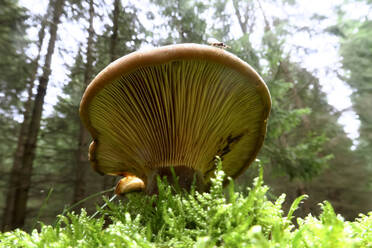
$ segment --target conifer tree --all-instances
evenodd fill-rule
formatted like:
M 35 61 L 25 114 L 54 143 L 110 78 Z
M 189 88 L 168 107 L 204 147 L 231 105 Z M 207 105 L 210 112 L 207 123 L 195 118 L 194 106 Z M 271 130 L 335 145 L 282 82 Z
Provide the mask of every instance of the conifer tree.
M 28 134 L 27 138 L 24 142 L 25 145 L 22 157 L 22 162 L 19 171 L 15 180 L 17 187 L 14 193 L 14 197 L 9 198 L 14 200 L 13 206 L 15 207 L 11 211 L 11 220 L 10 225 L 5 228 L 7 229 L 11 229 L 23 226 L 25 222 L 27 205 L 28 193 L 31 183 L 31 178 L 36 145 L 40 124 L 43 105 L 49 79 L 51 72 L 51 62 L 57 36 L 57 31 L 61 16 L 63 12 L 64 0 L 56 0 L 53 4 L 53 16 L 51 24 L 49 27 L 50 37 L 43 67 L 43 72 L 38 81 L 38 86 L 34 101 L 32 112 L 30 116 L 30 122 L 28 128 Z M 12 204 L 9 201 L 8 204 Z
M 41 49 L 43 44 L 47 19 L 48 11 L 42 19 L 41 22 L 41 26 L 38 34 L 37 47 L 38 52 L 36 58 L 29 64 L 33 67 L 29 73 L 31 77 L 27 79 L 28 83 L 26 86 L 27 90 L 27 100 L 23 104 L 23 108 L 22 112 L 23 118 L 19 131 L 17 144 L 10 176 L 8 183 L 8 189 L 6 199 L 6 204 L 3 213 L 3 221 L 2 225 L 3 229 L 10 225 L 11 219 L 11 212 L 14 208 L 14 202 L 15 192 L 18 186 L 17 183 L 17 179 L 21 165 L 22 161 L 22 157 L 24 152 L 25 146 L 25 140 L 27 140 L 28 130 L 32 105 L 33 103 L 33 90 L 38 68 L 39 68 L 39 62 L 41 55 Z
M 78 144 L 78 148 L 76 156 L 77 161 L 76 164 L 76 175 L 75 180 L 74 189 L 73 204 L 79 201 L 85 197 L 85 180 L 85 171 L 89 168 L 89 164 L 87 156 L 87 151 L 89 143 L 89 134 L 80 121 L 80 127 Z M 88 22 L 89 22 L 87 43 L 86 54 L 86 60 L 84 74 L 84 79 L 83 89 L 85 89 L 91 80 L 93 76 L 93 60 L 94 62 L 93 53 L 93 44 L 95 33 L 93 25 L 93 19 L 95 14 L 94 7 L 94 0 L 89 0 L 89 17 Z
M 360 153 L 360 157 L 364 158 L 370 170 L 372 170 L 372 156 L 371 152 L 372 146 L 372 113 L 368 106 L 372 106 L 372 88 L 371 84 L 372 80 L 372 53 L 371 49 L 372 43 L 372 20 L 366 18 L 366 20 L 361 23 L 355 23 L 351 21 L 343 25 L 346 27 L 342 31 L 344 34 L 341 43 L 340 51 L 342 58 L 342 65 L 346 75 L 341 76 L 345 81 L 353 90 L 351 97 L 353 106 L 352 107 L 358 116 L 360 122 L 358 144 L 357 148 Z
M 28 16 L 25 9 L 20 7 L 17 1 L 2 1 L 0 24 L 0 52 L 1 56 L 0 69 L 1 73 L 0 78 L 0 106 L 1 110 L 0 119 L 0 133 L 2 134 L 0 140 L 0 164 L 2 175 L 7 175 L 5 168 L 10 168 L 14 149 L 16 149 L 16 140 L 14 134 L 19 132 L 19 126 L 14 117 L 22 113 L 26 113 L 28 109 L 23 107 L 22 101 L 19 96 L 27 86 L 29 94 L 32 89 L 32 84 L 28 82 L 33 81 L 30 74 L 32 70 L 32 64 L 24 53 L 29 44 L 26 40 L 25 31 L 27 27 L 26 22 Z M 8 229 L 12 209 L 14 208 L 14 205 L 8 204 L 14 195 L 10 193 L 15 191 L 16 187 L 13 182 L 16 171 L 14 165 L 10 170 L 11 172 L 9 177 L 3 177 L 2 180 L 6 181 L 1 187 L 4 194 L 8 193 L 4 200 L 5 206 L 1 205 L 4 209 L 2 216 L 1 227 L 2 231 Z M 18 143 L 22 142 L 21 137 L 18 137 Z
M 163 25 L 168 31 L 166 38 L 161 38 L 156 42 L 159 44 L 188 43 L 206 43 L 207 38 L 206 35 L 206 30 L 207 24 L 204 15 L 206 12 L 208 6 L 205 2 L 197 0 L 198 1 L 184 0 L 150 0 L 154 3 L 159 7 L 161 17 L 165 21 Z

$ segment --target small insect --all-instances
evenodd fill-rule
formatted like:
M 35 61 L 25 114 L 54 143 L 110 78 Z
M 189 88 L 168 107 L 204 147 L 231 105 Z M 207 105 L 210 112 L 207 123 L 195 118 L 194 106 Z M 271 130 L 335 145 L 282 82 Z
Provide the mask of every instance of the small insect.
M 208 44 L 215 47 L 223 49 L 230 48 L 229 46 L 224 43 L 217 40 L 213 38 L 209 38 L 211 39 L 208 39 Z

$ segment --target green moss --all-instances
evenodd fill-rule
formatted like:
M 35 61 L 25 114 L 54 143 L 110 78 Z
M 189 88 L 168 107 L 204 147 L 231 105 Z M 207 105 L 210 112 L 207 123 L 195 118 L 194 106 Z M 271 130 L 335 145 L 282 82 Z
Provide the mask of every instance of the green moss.
M 222 186 L 225 175 L 221 170 L 217 170 L 210 193 L 200 193 L 193 191 L 191 193 L 181 192 L 159 179 L 159 196 L 146 196 L 140 193 L 129 194 L 124 202 L 114 203 L 107 201 L 108 208 L 100 209 L 101 217 L 97 218 L 90 218 L 83 209 L 80 215 L 70 213 L 65 216 L 60 216 L 56 225 L 52 226 L 41 225 L 40 231 L 34 230 L 30 234 L 20 230 L 0 234 L 0 247 L 7 247 L 331 247 L 372 247 L 372 212 L 368 215 L 362 215 L 353 222 L 344 221 L 342 217 L 335 213 L 331 205 L 327 202 L 321 203 L 323 211 L 319 217 L 308 216 L 304 219 L 298 218 L 296 228 L 292 223 L 293 213 L 304 197 L 297 199 L 288 214 L 284 215 L 282 205 L 285 199 L 285 195 L 280 196 L 275 202 L 269 201 L 266 196 L 269 187 L 263 185 L 262 168 L 260 174 L 255 180 L 246 197 L 235 191 L 233 181 L 225 191 Z M 105 219 L 111 219 L 111 224 L 105 225 Z

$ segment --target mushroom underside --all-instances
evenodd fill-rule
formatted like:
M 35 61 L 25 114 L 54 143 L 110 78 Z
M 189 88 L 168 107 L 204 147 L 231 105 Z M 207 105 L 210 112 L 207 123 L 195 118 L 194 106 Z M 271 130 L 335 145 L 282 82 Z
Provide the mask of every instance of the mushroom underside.
M 228 176 L 236 176 L 253 161 L 265 135 L 267 111 L 262 96 L 258 92 L 259 83 L 257 78 L 248 78 L 237 71 L 221 64 L 199 59 L 195 60 L 174 60 L 166 63 L 149 66 L 141 67 L 122 75 L 106 85 L 92 100 L 89 107 L 90 124 L 96 131 L 95 146 L 90 153 L 91 160 L 97 170 L 106 174 L 119 174 L 123 172 L 132 173 L 147 182 L 154 172 L 160 172 L 161 168 L 174 167 L 186 167 L 199 174 L 207 182 L 215 169 L 214 158 L 217 154 L 223 161 L 223 169 Z

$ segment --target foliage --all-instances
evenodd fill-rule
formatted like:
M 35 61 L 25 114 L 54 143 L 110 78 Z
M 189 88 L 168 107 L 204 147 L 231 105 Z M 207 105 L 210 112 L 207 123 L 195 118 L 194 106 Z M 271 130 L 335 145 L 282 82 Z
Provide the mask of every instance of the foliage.
M 95 74 L 97 74 L 110 63 L 114 60 L 139 48 L 144 41 L 150 34 L 144 27 L 138 17 L 138 9 L 134 6 L 130 4 L 123 6 L 119 2 L 117 17 L 117 29 L 114 36 L 114 23 L 104 25 L 104 29 L 102 34 L 98 35 L 97 40 L 93 48 L 96 61 L 94 67 Z M 110 13 L 109 18 L 114 22 L 114 13 Z M 113 39 L 117 44 L 112 47 Z
M 23 101 L 25 100 L 22 94 L 26 92 L 30 79 L 30 72 L 32 69 L 32 64 L 25 53 L 26 48 L 30 43 L 26 35 L 27 21 L 29 17 L 27 10 L 19 6 L 17 1 L 9 0 L 0 0 L 1 7 L 0 12 L 0 73 L 0 159 L 0 210 L 4 207 L 6 200 L 6 194 L 9 180 L 10 168 L 13 163 L 14 153 L 18 140 L 16 135 L 19 131 L 19 122 L 21 118 L 21 114 L 25 110 Z
M 164 27 L 166 27 L 168 33 L 168 37 L 164 39 L 160 38 L 158 44 L 186 43 L 191 42 L 198 43 L 202 43 L 206 38 L 205 34 L 207 22 L 204 17 L 207 7 L 203 1 L 197 0 L 196 1 L 190 0 L 150 0 L 158 6 L 161 14 L 165 21 Z
M 319 217 L 309 216 L 297 219 L 298 228 L 292 224 L 293 213 L 305 196 L 301 196 L 294 201 L 287 215 L 282 211 L 282 205 L 285 199 L 285 195 L 280 196 L 275 202 L 268 201 L 266 194 L 269 188 L 263 184 L 263 171 L 260 167 L 260 172 L 247 196 L 235 191 L 232 179 L 226 193 L 223 188 L 224 174 L 222 170 L 217 170 L 209 193 L 199 193 L 192 190 L 191 193 L 181 192 L 174 187 L 169 186 L 164 180 L 158 180 L 159 192 L 158 196 L 146 196 L 140 193 L 129 194 L 125 202 L 113 203 L 107 202 L 109 210 L 99 209 L 103 216 L 97 219 L 89 217 L 84 210 L 79 214 L 70 213 L 65 216 L 59 216 L 58 222 L 55 226 L 41 225 L 40 231 L 35 229 L 29 234 L 18 229 L 14 231 L 0 234 L 0 247 L 156 247 L 372 247 L 372 212 L 368 215 L 362 215 L 353 222 L 344 221 L 342 217 L 336 214 L 328 201 L 321 204 L 323 211 Z M 105 222 L 108 218 L 112 221 L 109 225 Z M 221 168 L 220 161 L 217 168 Z
M 1 1 L 0 20 L 0 52 L 1 56 L 0 67 L 0 103 L 1 109 L 0 113 L 3 114 L 8 111 L 18 114 L 21 112 L 22 106 L 19 95 L 24 91 L 28 82 L 27 81 L 30 71 L 29 61 L 25 53 L 25 49 L 29 43 L 26 37 L 26 21 L 28 17 L 26 8 L 19 7 L 17 1 L 4 0 Z
M 267 160 L 274 168 L 274 172 L 278 175 L 288 175 L 290 180 L 299 179 L 304 181 L 309 180 L 319 175 L 329 164 L 332 154 L 324 152 L 324 147 L 330 136 L 327 132 L 322 132 L 322 127 L 313 124 L 318 123 L 317 118 L 323 114 L 329 116 L 329 106 L 324 99 L 326 95 L 318 94 L 316 90 L 319 88 L 319 81 L 309 72 L 297 64 L 292 62 L 289 56 L 284 51 L 284 36 L 286 32 L 278 20 L 274 31 L 269 31 L 264 35 L 263 40 L 264 48 L 262 49 L 263 57 L 267 62 L 267 66 L 268 70 L 262 73 L 270 89 L 272 97 L 272 109 L 268 129 L 268 133 L 263 152 L 262 158 Z M 317 102 L 325 102 L 322 107 L 316 106 Z M 318 113 L 316 115 L 312 114 L 314 112 Z M 325 125 L 324 120 L 321 125 Z
M 28 17 L 26 9 L 19 6 L 16 1 L 5 0 L 1 1 L 0 20 L 0 52 L 1 56 L 0 65 L 0 129 L 1 134 L 0 138 L 0 165 L 8 165 L 9 160 L 12 155 L 8 153 L 17 141 L 13 133 L 17 131 L 17 120 L 13 117 L 20 114 L 23 110 L 20 94 L 25 91 L 28 81 L 30 68 L 30 64 L 27 57 L 24 53 L 25 49 L 28 44 L 28 40 L 25 36 L 26 25 L 26 21 Z
M 372 169 L 372 157 L 370 152 L 372 147 L 372 114 L 370 110 L 367 106 L 371 106 L 372 102 L 372 89 L 371 85 L 372 79 L 372 29 L 372 20 L 367 20 L 358 24 L 354 21 L 345 21 L 340 25 L 345 36 L 341 39 L 340 53 L 342 57 L 342 66 L 345 72 L 341 77 L 352 87 L 353 91 L 351 98 L 353 106 L 353 109 L 356 113 L 360 122 L 359 133 L 359 143 L 357 149 L 360 154 L 365 160 L 370 170 Z

